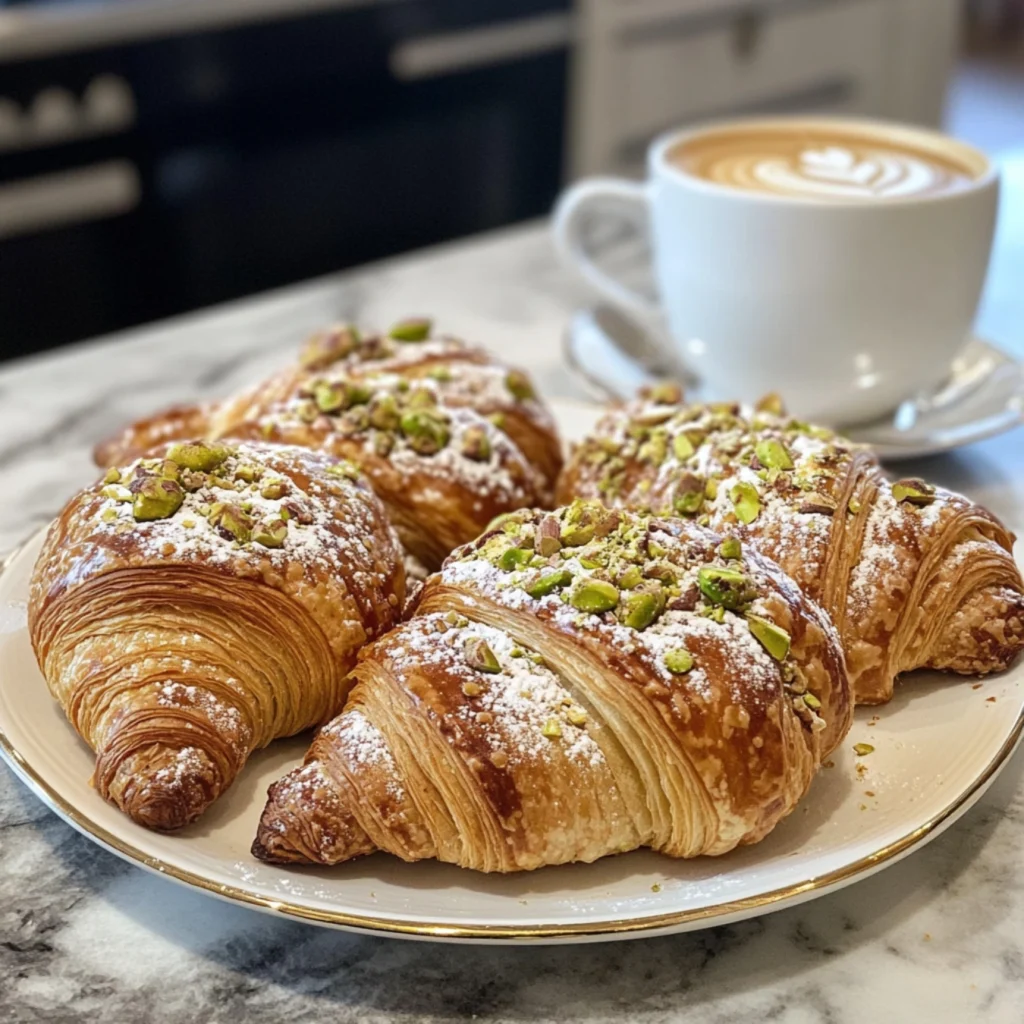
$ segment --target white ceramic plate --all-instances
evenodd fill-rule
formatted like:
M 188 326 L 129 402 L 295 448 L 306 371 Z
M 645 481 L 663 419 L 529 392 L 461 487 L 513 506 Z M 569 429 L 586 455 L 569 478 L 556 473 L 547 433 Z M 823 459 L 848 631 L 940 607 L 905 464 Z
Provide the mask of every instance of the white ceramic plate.
M 1024 666 L 982 682 L 922 673 L 903 680 L 891 705 L 859 710 L 852 730 L 799 808 L 762 843 L 721 857 L 682 862 L 643 852 L 512 876 L 486 876 L 431 862 L 409 865 L 380 854 L 332 869 L 284 869 L 259 863 L 248 854 L 268 785 L 301 759 L 308 738 L 283 741 L 254 756 L 229 792 L 196 824 L 173 837 L 147 832 L 104 802 L 88 784 L 94 758 L 51 699 L 33 658 L 25 624 L 28 580 L 43 537 L 34 537 L 8 562 L 0 580 L 0 753 L 31 789 L 70 824 L 114 852 L 142 866 L 224 898 L 316 923 L 412 937 L 490 941 L 581 941 L 667 933 L 728 922 L 807 900 L 869 875 L 928 841 L 964 813 L 990 784 L 1016 747 L 1024 721 Z M 567 433 L 577 436 L 591 409 L 559 408 Z M 858 760 L 851 747 L 860 741 L 874 745 L 874 752 Z

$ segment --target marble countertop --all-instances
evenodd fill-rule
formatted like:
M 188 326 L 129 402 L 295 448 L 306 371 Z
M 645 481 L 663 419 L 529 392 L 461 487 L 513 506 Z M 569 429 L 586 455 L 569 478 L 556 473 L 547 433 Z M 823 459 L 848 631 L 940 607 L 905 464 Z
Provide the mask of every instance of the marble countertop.
M 1024 1019 L 1024 755 L 1018 754 L 987 795 L 960 822 L 921 851 L 864 882 L 811 903 L 743 923 L 670 937 L 601 945 L 519 948 L 451 946 L 366 937 L 280 920 L 219 901 L 145 873 L 102 850 L 58 820 L 0 765 L 0 1022 L 92 1021 L 175 1024 L 198 1021 L 510 1021 L 761 1022 L 855 1024 L 876 1020 L 1017 1023 Z M 488 345 L 533 369 L 545 393 L 580 394 L 558 357 L 561 331 L 582 294 L 556 265 L 543 229 L 529 226 L 412 256 L 0 368 L 0 551 L 53 516 L 68 494 L 94 474 L 88 456 L 92 442 L 125 421 L 170 401 L 222 394 L 280 364 L 308 332 L 334 317 L 381 324 L 407 312 L 432 312 L 444 328 Z M 1024 524 L 1024 433 L 1016 432 L 918 467 L 943 484 L 965 490 L 1016 524 Z M 1024 226 L 1005 219 L 981 327 L 1024 356 L 1019 269 L 1024 265 Z

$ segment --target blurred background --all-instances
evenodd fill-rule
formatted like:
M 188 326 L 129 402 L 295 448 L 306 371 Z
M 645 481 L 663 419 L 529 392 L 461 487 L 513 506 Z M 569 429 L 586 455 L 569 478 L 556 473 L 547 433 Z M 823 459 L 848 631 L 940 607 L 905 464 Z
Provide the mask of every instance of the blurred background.
M 0 0 L 0 357 L 10 358 L 544 214 L 567 179 L 596 172 L 638 175 L 650 137 L 688 121 L 753 112 L 836 112 L 942 126 L 995 154 L 1024 152 L 1024 0 L 270 0 Z

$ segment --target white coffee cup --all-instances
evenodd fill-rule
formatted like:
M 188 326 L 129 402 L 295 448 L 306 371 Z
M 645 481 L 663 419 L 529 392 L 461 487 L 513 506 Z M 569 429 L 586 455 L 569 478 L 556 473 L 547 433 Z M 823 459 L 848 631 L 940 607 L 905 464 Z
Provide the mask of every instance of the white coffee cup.
M 940 133 L 877 121 L 804 118 L 774 118 L 705 126 L 664 136 L 651 145 L 648 156 L 649 179 L 644 183 L 598 178 L 582 181 L 564 192 L 555 211 L 554 232 L 558 249 L 589 284 L 617 305 L 644 318 L 663 316 L 678 357 L 700 377 L 705 391 L 717 398 L 751 401 L 772 390 L 781 393 L 794 414 L 828 423 L 857 423 L 885 414 L 904 401 L 938 386 L 948 375 L 952 360 L 968 338 L 986 275 L 999 196 L 998 172 L 981 152 Z M 871 199 L 753 191 L 696 177 L 666 158 L 682 144 L 707 132 L 776 130 L 797 125 L 813 130 L 857 131 L 952 158 L 971 171 L 964 187 L 936 194 Z M 649 229 L 660 304 L 651 301 L 597 266 L 585 242 L 584 222 L 593 214 L 629 219 Z

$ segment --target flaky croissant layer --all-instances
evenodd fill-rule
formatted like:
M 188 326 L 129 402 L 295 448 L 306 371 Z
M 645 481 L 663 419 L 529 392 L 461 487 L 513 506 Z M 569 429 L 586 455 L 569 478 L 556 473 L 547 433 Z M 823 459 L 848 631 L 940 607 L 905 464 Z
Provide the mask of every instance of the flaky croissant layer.
M 406 592 L 401 549 L 378 499 L 354 467 L 302 449 L 259 443 L 207 444 L 176 443 L 116 469 L 72 499 L 51 528 L 33 573 L 29 611 L 30 635 L 43 676 L 74 727 L 98 754 L 94 779 L 98 792 L 145 826 L 169 831 L 193 820 L 229 785 L 254 748 L 327 720 L 343 706 L 349 685 L 346 677 L 360 646 L 397 622 Z
M 558 484 L 558 500 L 599 497 L 611 506 L 693 518 L 715 530 L 732 532 L 773 559 L 829 613 L 841 634 L 856 701 L 873 704 L 890 700 L 897 675 L 922 666 L 980 675 L 1005 669 L 1024 647 L 1024 582 L 1012 556 L 1013 536 L 990 512 L 962 496 L 915 479 L 887 481 L 873 453 L 829 431 L 787 417 L 775 401 L 756 411 L 729 404 L 686 404 L 677 389 L 667 385 L 624 407 L 611 410 L 574 452 Z
M 678 858 L 720 853 L 763 838 L 803 797 L 823 757 L 840 741 L 850 725 L 852 703 L 839 639 L 826 615 L 773 564 L 730 537 L 724 539 L 693 524 L 608 511 L 597 503 L 578 503 L 554 513 L 520 511 L 452 556 L 424 588 L 415 616 L 365 650 L 353 674 L 357 682 L 343 713 L 318 734 L 304 764 L 271 788 L 254 847 L 255 855 L 272 862 L 333 864 L 380 849 L 410 861 L 433 858 L 482 871 L 506 872 L 601 857 L 646 846 Z

